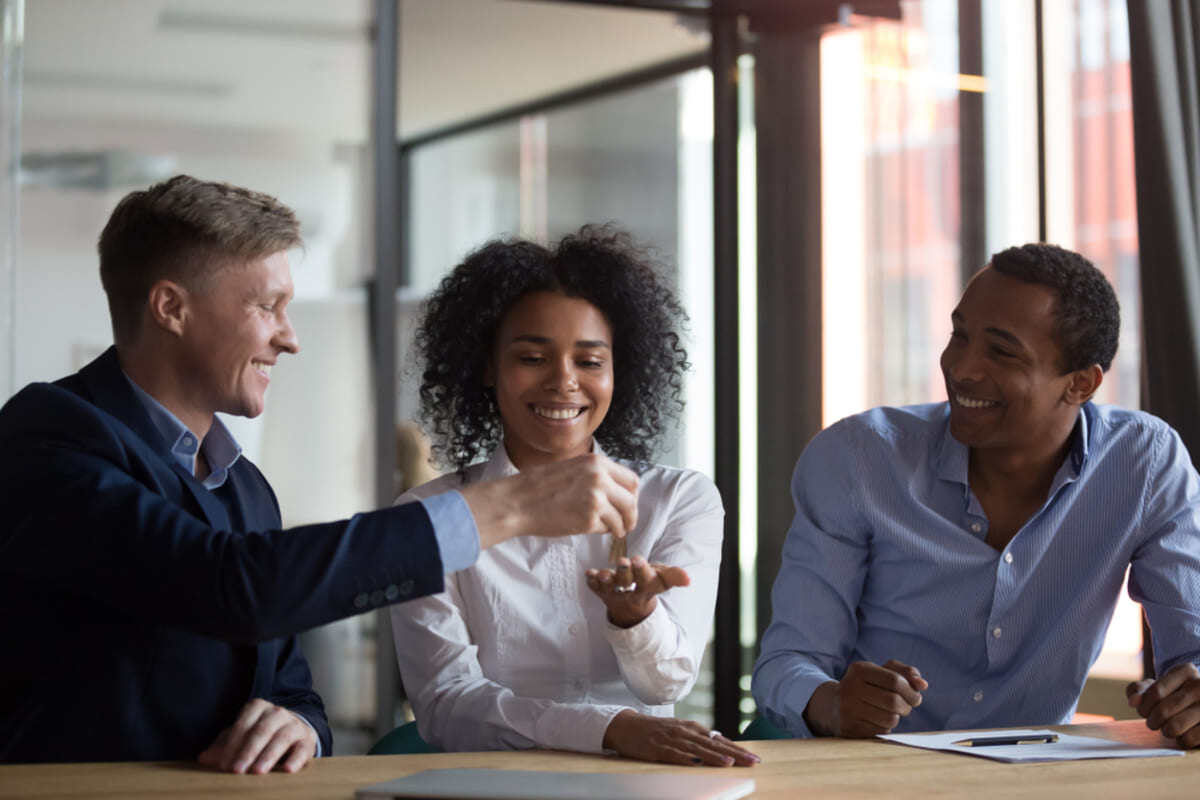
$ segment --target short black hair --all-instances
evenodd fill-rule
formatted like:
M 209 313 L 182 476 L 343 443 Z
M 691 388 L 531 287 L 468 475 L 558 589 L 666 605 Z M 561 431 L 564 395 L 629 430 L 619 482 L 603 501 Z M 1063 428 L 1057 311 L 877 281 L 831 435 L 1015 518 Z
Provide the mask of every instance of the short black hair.
M 636 245 L 628 234 L 607 225 L 583 227 L 578 233 L 562 238 L 553 249 L 521 239 L 494 240 L 470 254 L 446 276 L 425 304 L 424 314 L 415 336 L 415 350 L 422 369 L 420 392 L 422 419 L 429 425 L 435 458 L 460 470 L 494 450 L 502 439 L 502 426 L 493 390 L 486 385 L 486 373 L 502 319 L 520 299 L 534 292 L 549 291 L 585 300 L 602 312 L 613 331 L 613 393 L 609 411 L 594 436 L 608 455 L 646 464 L 667 423 L 682 410 L 682 374 L 690 366 L 678 332 L 687 316 L 661 275 L 663 270 L 647 250 Z
M 1044 243 L 1032 243 L 1006 249 L 993 255 L 990 264 L 998 273 L 1023 281 L 1049 287 L 1057 293 L 1055 331 L 1061 353 L 1061 367 L 1064 374 L 1097 364 L 1107 373 L 1117 351 L 1120 325 L 1119 303 L 1110 283 L 1103 273 L 1082 255 L 1058 246 Z

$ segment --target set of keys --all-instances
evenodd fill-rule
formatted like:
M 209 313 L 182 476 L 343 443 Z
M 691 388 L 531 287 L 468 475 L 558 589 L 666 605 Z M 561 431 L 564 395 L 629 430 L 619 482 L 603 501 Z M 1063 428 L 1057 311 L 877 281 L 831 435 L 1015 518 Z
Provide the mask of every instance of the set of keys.
M 637 583 L 633 578 L 632 569 L 627 556 L 626 538 L 613 536 L 610 546 L 609 561 L 613 564 L 615 572 L 615 580 L 614 591 L 621 593 L 631 592 L 637 590 Z

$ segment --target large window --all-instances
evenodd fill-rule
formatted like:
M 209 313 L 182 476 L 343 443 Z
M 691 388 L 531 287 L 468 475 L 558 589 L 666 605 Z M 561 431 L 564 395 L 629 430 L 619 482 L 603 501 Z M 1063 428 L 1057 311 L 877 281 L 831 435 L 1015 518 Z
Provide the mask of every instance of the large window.
M 926 402 L 945 397 L 937 362 L 950 314 L 960 290 L 959 95 L 983 88 L 978 76 L 959 76 L 956 4 L 953 0 L 936 0 L 906 7 L 902 21 L 864 19 L 826 34 L 821 43 L 821 115 L 822 119 L 824 420 L 826 424 L 876 405 Z

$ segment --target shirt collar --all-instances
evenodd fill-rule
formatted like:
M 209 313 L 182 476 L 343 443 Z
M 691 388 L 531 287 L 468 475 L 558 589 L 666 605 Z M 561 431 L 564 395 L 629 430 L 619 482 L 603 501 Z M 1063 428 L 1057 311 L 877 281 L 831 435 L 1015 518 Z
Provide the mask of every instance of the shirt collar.
M 518 474 L 519 471 L 512 462 L 502 441 L 496 448 L 485 465 L 480 479 L 484 481 L 493 480 Z M 593 437 L 591 452 L 601 456 L 605 455 L 603 449 Z
M 936 465 L 936 471 L 939 478 L 968 485 L 969 448 L 951 435 L 949 424 L 949 405 L 947 401 L 942 427 Z M 1089 430 L 1088 415 L 1092 406 L 1090 402 L 1081 407 L 1076 424 L 1071 434 L 1071 450 L 1056 475 L 1051 490 L 1051 494 L 1063 483 L 1077 479 L 1085 463 L 1088 451 L 1088 434 Z
M 242 450 L 228 429 L 218 417 L 214 414 L 212 426 L 203 441 L 159 401 L 139 386 L 126 374 L 122 372 L 159 433 L 168 444 L 172 460 L 186 470 L 189 474 L 194 475 L 196 456 L 202 449 L 211 472 L 202 482 L 206 488 L 214 489 L 224 484 L 229 470 L 240 457 Z

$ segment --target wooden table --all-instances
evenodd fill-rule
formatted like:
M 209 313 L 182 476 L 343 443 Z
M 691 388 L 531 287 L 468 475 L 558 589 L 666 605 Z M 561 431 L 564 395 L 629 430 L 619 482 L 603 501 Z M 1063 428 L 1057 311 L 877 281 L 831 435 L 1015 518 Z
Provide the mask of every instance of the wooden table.
M 950 797 L 983 800 L 990 798 L 1061 798 L 1163 800 L 1170 798 L 1200 799 L 1200 750 L 1179 758 L 1116 759 L 1034 764 L 1003 764 L 984 759 L 917 749 L 874 740 L 832 740 L 748 741 L 747 747 L 764 757 L 761 765 L 736 771 L 757 780 L 756 798 L 925 798 Z M 717 772 L 716 768 L 680 768 L 605 757 L 546 751 L 528 751 L 396 756 L 361 756 L 318 759 L 297 775 L 240 776 L 211 772 L 186 763 L 135 763 L 0 765 L 0 798 L 193 798 L 210 797 L 351 799 L 355 788 L 431 768 L 474 767 L 592 772 Z M 1057 727 L 1061 731 L 1168 747 L 1170 742 L 1147 730 L 1141 720 Z

